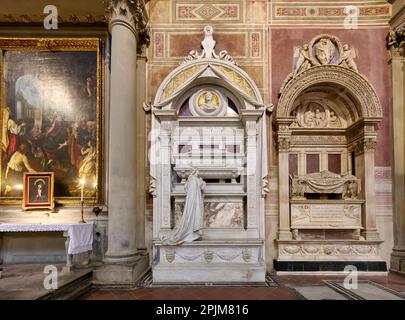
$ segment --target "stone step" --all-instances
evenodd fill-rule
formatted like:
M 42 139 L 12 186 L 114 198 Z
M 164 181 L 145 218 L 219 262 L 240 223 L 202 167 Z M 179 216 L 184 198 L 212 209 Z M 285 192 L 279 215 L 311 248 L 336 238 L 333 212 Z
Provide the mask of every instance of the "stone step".
M 93 279 L 92 271 L 90 271 L 77 278 L 61 286 L 57 289 L 43 295 L 36 300 L 73 300 L 78 298 L 90 292 L 92 287 L 92 277 Z

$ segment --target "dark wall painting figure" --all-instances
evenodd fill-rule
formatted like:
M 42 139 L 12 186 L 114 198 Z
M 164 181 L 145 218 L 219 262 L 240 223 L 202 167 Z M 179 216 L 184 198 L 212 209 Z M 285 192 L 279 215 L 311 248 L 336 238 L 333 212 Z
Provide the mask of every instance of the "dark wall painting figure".
M 98 110 L 98 60 L 96 51 L 65 51 L 61 52 L 16 50 L 3 52 L 3 101 L 1 109 L 1 198 L 20 197 L 23 172 L 54 172 L 55 180 L 55 197 L 70 198 L 80 196 L 80 179 L 85 179 L 86 189 L 86 197 L 95 198 L 98 180 L 97 176 Z

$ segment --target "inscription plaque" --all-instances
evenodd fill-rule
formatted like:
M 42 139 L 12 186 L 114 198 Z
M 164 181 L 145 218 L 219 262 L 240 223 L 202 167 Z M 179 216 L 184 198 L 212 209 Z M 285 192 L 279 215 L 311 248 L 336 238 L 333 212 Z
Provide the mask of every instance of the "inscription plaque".
M 308 229 L 313 228 L 315 229 L 319 228 L 330 229 L 337 228 L 352 229 L 361 228 L 361 204 L 291 204 L 291 228 L 295 229 L 306 228 Z

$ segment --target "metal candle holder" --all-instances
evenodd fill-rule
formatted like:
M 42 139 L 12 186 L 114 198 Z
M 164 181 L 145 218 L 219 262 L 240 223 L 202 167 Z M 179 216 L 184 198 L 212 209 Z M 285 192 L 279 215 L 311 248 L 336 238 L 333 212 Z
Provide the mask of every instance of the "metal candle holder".
M 81 221 L 80 219 L 79 223 L 86 223 L 86 221 L 84 219 L 84 200 L 81 200 Z

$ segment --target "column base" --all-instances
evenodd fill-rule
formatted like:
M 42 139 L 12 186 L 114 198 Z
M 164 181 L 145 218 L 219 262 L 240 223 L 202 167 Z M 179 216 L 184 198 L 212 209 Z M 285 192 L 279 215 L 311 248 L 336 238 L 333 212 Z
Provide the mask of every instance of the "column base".
M 368 229 L 361 232 L 361 235 L 367 240 L 374 241 L 378 241 L 380 240 L 380 236 L 376 229 Z
M 401 250 L 397 249 L 394 248 L 392 254 L 391 252 L 390 266 L 390 270 L 400 273 L 405 275 L 405 249 Z
M 133 257 L 111 258 L 106 258 L 101 266 L 97 267 L 93 272 L 93 284 L 102 286 L 125 287 L 133 287 L 149 267 L 149 258 L 148 254 L 144 252 L 141 252 Z

